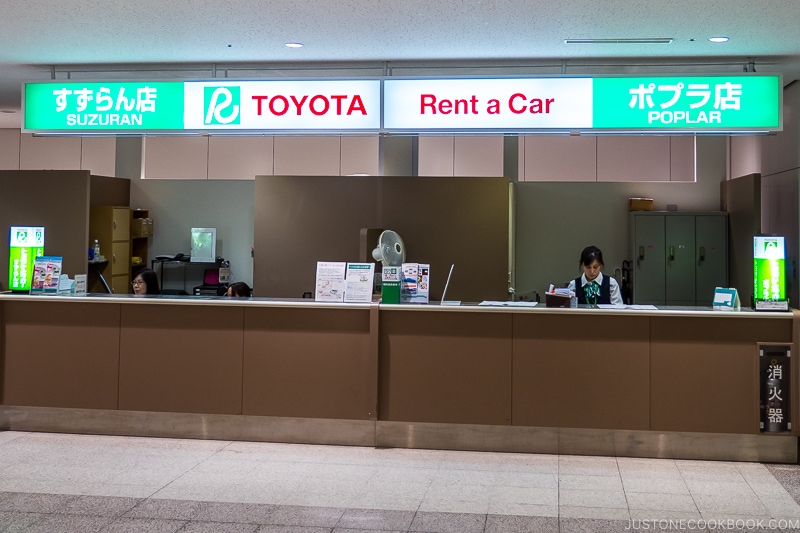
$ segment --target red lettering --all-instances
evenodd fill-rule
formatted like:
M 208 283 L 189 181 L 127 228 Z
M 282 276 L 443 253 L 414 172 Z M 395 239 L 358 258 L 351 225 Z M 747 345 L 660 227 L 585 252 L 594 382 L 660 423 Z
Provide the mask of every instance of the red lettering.
M 252 100 L 253 99 L 257 101 L 257 115 L 261 116 L 262 112 L 262 101 L 267 99 L 269 97 L 267 96 L 252 96 Z
M 291 97 L 292 102 L 295 104 L 298 116 L 301 115 L 302 110 L 302 106 L 308 97 L 307 95 L 304 95 L 300 101 L 299 103 L 293 94 Z
M 288 97 L 281 95 L 270 97 L 266 95 L 255 95 L 250 98 L 256 101 L 256 107 L 257 115 L 260 116 L 264 113 L 265 101 L 270 113 L 276 116 L 281 116 L 287 113 L 290 107 L 294 107 L 296 114 L 301 117 L 304 105 L 308 102 L 309 110 L 313 115 L 320 116 L 327 114 L 332 108 L 331 100 L 335 101 L 336 115 L 343 115 L 344 104 L 348 99 L 349 95 L 333 95 L 329 97 L 324 95 L 315 95 L 309 99 L 309 95 L 297 96 L 292 94 Z M 350 115 L 357 113 L 366 116 L 367 112 L 365 105 L 360 95 L 354 95 L 345 114 Z
M 436 114 L 436 107 L 435 109 L 436 98 L 434 95 L 428 94 L 422 94 L 421 97 L 421 109 L 420 113 L 424 115 L 425 113 L 425 107 L 429 107 L 433 114 Z
M 348 95 L 333 95 L 329 98 L 336 101 L 337 116 L 342 114 L 342 100 L 348 97 L 346 96 Z
M 524 106 L 519 109 L 515 108 L 514 100 L 518 98 L 525 99 L 525 95 L 520 93 L 516 93 L 510 97 L 509 102 L 509 107 L 512 112 L 516 114 L 520 114 L 526 112 L 527 106 L 522 105 Z
M 433 115 L 438 113 L 447 115 L 452 113 L 459 114 L 478 114 L 477 106 L 478 100 L 474 94 L 470 99 L 457 99 L 453 100 L 447 99 L 437 100 L 436 96 L 431 94 L 423 94 L 420 101 L 421 105 L 420 109 L 420 113 L 424 115 L 429 110 Z
M 469 114 L 469 110 L 468 101 L 464 99 L 460 99 L 455 101 L 455 113 L 458 114 L 462 113 L 467 114 Z M 460 112 L 459 110 L 463 105 L 463 111 Z
M 547 98 L 546 101 L 546 108 L 545 113 L 549 113 L 550 111 L 550 104 L 553 103 L 555 99 L 553 98 Z
M 362 115 L 368 115 L 363 102 L 360 95 L 355 95 L 352 100 L 350 106 L 348 110 L 347 115 L 351 115 L 355 111 L 360 111 Z
M 269 107 L 270 111 L 273 115 L 280 116 L 284 115 L 288 111 L 289 107 L 289 103 L 287 99 L 282 95 L 278 95 L 269 100 Z M 283 109 L 280 111 L 275 110 L 275 104 L 276 100 L 280 101 L 283 105 Z
M 309 104 L 310 109 L 313 114 L 320 116 L 326 114 L 330 108 L 330 104 L 328 99 L 324 96 L 320 95 L 315 95 L 311 100 Z M 322 111 L 318 111 L 315 107 L 314 102 L 321 100 L 324 102 L 324 107 Z

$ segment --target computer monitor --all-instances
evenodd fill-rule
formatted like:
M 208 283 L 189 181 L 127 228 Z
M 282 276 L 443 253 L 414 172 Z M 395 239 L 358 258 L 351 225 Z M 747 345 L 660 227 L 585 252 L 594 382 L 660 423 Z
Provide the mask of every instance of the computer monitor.
M 191 228 L 191 251 L 190 262 L 213 263 L 216 261 L 216 228 Z

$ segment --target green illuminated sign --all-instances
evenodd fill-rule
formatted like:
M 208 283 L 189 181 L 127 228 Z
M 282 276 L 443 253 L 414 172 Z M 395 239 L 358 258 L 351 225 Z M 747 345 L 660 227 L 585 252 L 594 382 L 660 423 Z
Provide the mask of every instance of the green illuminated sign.
M 30 83 L 25 85 L 24 102 L 24 122 L 23 129 L 43 131 L 66 131 L 183 130 L 183 82 L 50 82 L 46 83 Z
M 10 230 L 9 245 L 9 275 L 8 286 L 11 291 L 30 291 L 35 258 L 44 254 L 44 227 L 22 227 L 12 226 Z
M 594 78 L 593 83 L 593 129 L 712 130 L 763 129 L 776 129 L 780 127 L 780 78 L 776 76 L 741 76 L 728 76 L 693 77 L 689 76 L 626 78 Z
M 786 300 L 785 262 L 785 242 L 783 236 L 755 236 L 754 241 L 754 292 L 756 300 Z

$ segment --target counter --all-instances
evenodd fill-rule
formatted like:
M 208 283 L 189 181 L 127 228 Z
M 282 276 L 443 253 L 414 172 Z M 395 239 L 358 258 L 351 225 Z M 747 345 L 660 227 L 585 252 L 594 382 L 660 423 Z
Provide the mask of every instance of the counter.
M 792 368 L 792 432 L 764 435 L 759 428 L 759 344 L 796 347 L 800 312 L 725 312 L 696 308 L 646 310 L 566 309 L 421 305 L 336 304 L 304 300 L 94 296 L 80 297 L 35 297 L 0 294 L 2 329 L 2 376 L 0 394 L 0 429 L 36 430 L 432 448 L 797 462 L 797 368 Z

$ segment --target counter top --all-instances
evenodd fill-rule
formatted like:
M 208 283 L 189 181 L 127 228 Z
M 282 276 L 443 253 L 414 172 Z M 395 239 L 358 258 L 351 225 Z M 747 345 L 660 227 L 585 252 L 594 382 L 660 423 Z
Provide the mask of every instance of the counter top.
M 309 299 L 251 298 L 232 298 L 221 296 L 195 296 L 161 295 L 145 296 L 92 294 L 84 296 L 31 296 L 23 294 L 1 293 L 0 301 L 13 301 L 110 303 L 145 305 L 236 306 L 250 307 L 323 308 L 368 309 L 378 304 L 381 310 L 410 312 L 503 313 L 589 314 L 598 315 L 669 316 L 695 316 L 745 318 L 790 319 L 799 311 L 756 311 L 749 309 L 738 311 L 718 311 L 708 307 L 660 307 L 656 309 L 643 309 L 621 308 L 617 309 L 581 307 L 577 308 L 548 308 L 543 305 L 528 307 L 479 305 L 473 302 L 466 302 L 459 305 L 442 305 L 438 302 L 427 304 L 407 304 L 353 303 L 319 302 Z

